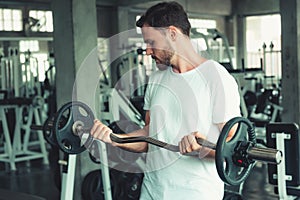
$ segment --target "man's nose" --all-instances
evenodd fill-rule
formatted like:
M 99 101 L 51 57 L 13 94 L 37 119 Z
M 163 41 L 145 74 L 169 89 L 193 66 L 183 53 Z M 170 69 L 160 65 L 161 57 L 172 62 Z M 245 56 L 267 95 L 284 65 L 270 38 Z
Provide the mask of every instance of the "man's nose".
M 153 55 L 153 50 L 151 46 L 147 45 L 146 50 L 146 55 Z

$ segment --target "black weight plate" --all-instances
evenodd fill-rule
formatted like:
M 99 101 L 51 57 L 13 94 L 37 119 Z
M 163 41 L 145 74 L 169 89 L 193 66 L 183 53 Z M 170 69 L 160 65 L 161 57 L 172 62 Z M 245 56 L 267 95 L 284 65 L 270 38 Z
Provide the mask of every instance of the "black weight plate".
M 101 170 L 95 170 L 90 172 L 85 176 L 85 177 L 82 183 L 81 192 L 83 200 L 104 200 L 105 198 L 103 185 L 102 176 Z M 110 178 L 110 183 L 112 195 L 113 199 L 116 200 L 114 197 L 115 196 L 114 193 L 116 189 L 116 183 L 114 177 Z
M 252 106 L 256 105 L 257 101 L 257 97 L 255 93 L 251 91 L 246 91 L 246 93 L 244 94 L 244 98 L 247 108 L 248 106 Z
M 132 200 L 138 200 L 140 196 L 142 182 L 143 178 L 143 174 L 139 173 L 127 173 L 126 188 L 127 198 L 125 199 Z
M 254 135 L 253 127 L 251 123 L 248 119 L 240 117 L 236 117 L 228 121 L 223 128 L 219 137 L 216 147 L 216 164 L 218 173 L 220 177 L 226 184 L 233 185 L 238 185 L 242 182 L 248 177 L 249 173 L 253 166 L 253 163 L 246 167 L 241 167 L 235 164 L 232 157 L 237 146 L 240 141 L 248 141 L 256 143 L 255 133 Z M 232 127 L 238 123 L 238 127 L 233 138 L 229 141 L 225 141 Z
M 85 177 L 82 183 L 81 193 L 82 195 L 83 200 L 105 200 L 103 192 L 102 180 L 101 171 L 99 170 L 95 170 L 90 172 L 85 176 Z
M 138 200 L 140 196 L 142 182 L 144 175 L 145 174 L 141 173 L 140 174 L 141 169 L 137 169 L 137 166 L 133 165 L 129 165 L 124 168 L 124 164 L 120 164 L 110 169 L 110 177 L 115 183 L 115 189 L 113 195 L 113 199 L 116 200 Z M 139 172 L 139 173 L 134 173 L 134 171 Z
M 54 116 L 54 114 L 49 117 L 48 117 L 44 123 L 43 128 L 43 134 L 46 141 L 53 146 L 57 146 L 57 142 L 56 137 L 53 130 L 53 123 L 55 114 Z M 50 125 L 52 122 L 52 126 Z
M 92 127 L 94 119 L 93 113 L 89 107 L 85 104 L 81 102 L 75 102 L 70 102 L 62 106 L 57 113 L 56 117 L 54 121 L 54 129 L 58 145 L 63 152 L 70 154 L 78 154 L 82 152 L 87 148 L 85 147 L 89 145 L 93 138 L 87 133 L 87 138 L 82 137 L 85 134 L 77 134 L 73 133 L 73 126 L 75 122 L 79 122 L 86 130 Z M 65 120 L 66 118 L 66 122 L 61 122 Z

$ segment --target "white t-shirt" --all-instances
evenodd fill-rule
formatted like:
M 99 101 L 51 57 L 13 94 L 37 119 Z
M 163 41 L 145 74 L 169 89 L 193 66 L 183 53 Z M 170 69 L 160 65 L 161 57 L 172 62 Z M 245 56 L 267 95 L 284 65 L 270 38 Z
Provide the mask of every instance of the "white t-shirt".
M 237 84 L 232 76 L 227 72 L 225 68 L 215 61 L 208 60 L 193 70 L 183 73 L 174 73 L 171 67 L 164 71 L 157 71 L 153 73 L 149 81 L 145 96 L 145 102 L 144 109 L 150 111 L 150 117 L 149 132 L 150 136 L 171 144 L 177 145 L 183 136 L 191 133 L 197 131 L 205 135 L 209 141 L 216 143 L 220 133 L 216 124 L 226 122 L 232 118 L 240 115 L 240 99 Z M 224 191 L 224 184 L 219 177 L 216 168 L 214 158 L 205 158 L 205 153 L 200 152 L 199 157 L 186 156 L 157 147 L 153 145 L 149 145 L 146 160 L 146 166 L 144 179 L 142 187 L 141 199 L 167 200 L 186 199 L 222 199 Z

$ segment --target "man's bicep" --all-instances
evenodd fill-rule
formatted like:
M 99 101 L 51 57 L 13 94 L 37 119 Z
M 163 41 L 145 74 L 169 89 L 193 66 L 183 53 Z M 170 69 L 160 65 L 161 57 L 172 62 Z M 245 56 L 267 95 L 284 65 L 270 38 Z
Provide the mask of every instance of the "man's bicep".
M 148 126 L 150 122 L 150 111 L 148 110 L 146 110 L 145 117 L 145 126 Z
M 235 124 L 230 130 L 227 136 L 226 142 L 227 141 L 229 141 L 234 135 L 237 129 L 238 125 L 239 124 Z M 226 122 L 222 123 L 217 124 L 218 127 L 220 131 L 221 132 L 224 127 L 226 123 Z

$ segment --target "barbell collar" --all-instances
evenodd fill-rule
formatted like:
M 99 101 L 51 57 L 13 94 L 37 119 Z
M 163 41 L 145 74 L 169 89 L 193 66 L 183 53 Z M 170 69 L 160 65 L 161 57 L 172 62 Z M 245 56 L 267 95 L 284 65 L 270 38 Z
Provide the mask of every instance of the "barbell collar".
M 259 161 L 266 162 L 272 164 L 280 164 L 282 160 L 283 155 L 281 151 L 274 149 L 268 148 L 252 147 L 247 151 L 248 157 L 249 159 Z

